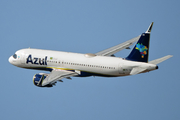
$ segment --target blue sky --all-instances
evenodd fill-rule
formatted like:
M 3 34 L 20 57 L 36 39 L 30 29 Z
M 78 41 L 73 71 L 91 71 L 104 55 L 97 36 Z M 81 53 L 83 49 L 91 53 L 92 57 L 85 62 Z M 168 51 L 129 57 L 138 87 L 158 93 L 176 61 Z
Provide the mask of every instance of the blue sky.
M 71 0 L 53 0 L 49 1 L 39 0 L 18 0 L 14 1 L 8 0 L 0 0 L 0 40 L 1 64 L 0 105 L 0 113 L 1 119 L 6 120 L 14 119 L 37 120 L 42 119 L 47 120 L 51 119 L 58 120 L 60 119 L 65 120 L 117 120 L 121 119 L 126 120 L 157 120 L 161 119 L 166 120 L 172 119 L 176 120 L 180 119 L 180 91 L 179 70 L 180 66 L 177 62 L 180 60 L 179 53 L 179 48 L 180 42 L 179 38 L 180 18 L 180 2 L 176 0 L 169 1 L 157 0 L 146 1 L 142 0 L 80 0 L 75 1 Z M 159 70 L 148 73 L 125 77 L 110 78 L 96 77 L 79 78 L 73 77 L 72 81 L 65 79 L 63 83 L 58 83 L 54 88 L 39 88 L 33 85 L 32 78 L 34 74 L 39 73 L 44 71 L 29 70 L 15 67 L 8 62 L 8 58 L 17 50 L 30 47 L 35 48 L 84 53 L 95 53 L 123 42 L 137 36 L 146 31 L 151 22 L 155 22 L 151 34 L 149 61 L 169 54 L 175 56 L 159 65 Z M 123 50 L 115 55 L 119 57 L 126 57 L 130 52 L 130 50 Z

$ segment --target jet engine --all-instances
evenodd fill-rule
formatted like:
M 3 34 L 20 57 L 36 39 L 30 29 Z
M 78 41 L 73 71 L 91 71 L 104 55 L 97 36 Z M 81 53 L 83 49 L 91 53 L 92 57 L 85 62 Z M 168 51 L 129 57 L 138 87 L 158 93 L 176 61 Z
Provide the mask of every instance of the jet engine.
M 39 74 L 35 74 L 33 78 L 33 82 L 35 86 L 42 87 L 52 87 L 54 86 L 50 84 L 45 86 L 42 86 L 43 80 L 49 75 L 45 73 L 37 73 Z

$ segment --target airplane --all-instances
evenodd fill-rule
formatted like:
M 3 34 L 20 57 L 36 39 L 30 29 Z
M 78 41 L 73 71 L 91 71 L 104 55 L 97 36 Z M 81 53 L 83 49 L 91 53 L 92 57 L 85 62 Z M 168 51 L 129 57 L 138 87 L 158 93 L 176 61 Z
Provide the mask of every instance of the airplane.
M 152 22 L 146 32 L 123 43 L 117 45 L 96 53 L 95 54 L 91 53 L 84 54 L 68 52 L 56 51 L 50 50 L 36 49 L 28 48 L 19 50 L 15 52 L 15 54 L 9 57 L 9 61 L 12 65 L 23 68 L 30 69 L 49 71 L 49 74 L 45 73 L 39 73 L 34 75 L 33 80 L 34 85 L 40 87 L 52 87 L 56 85 L 57 81 L 62 82 L 63 78 L 71 79 L 71 77 L 85 77 L 92 76 L 111 77 L 126 76 L 144 73 L 158 69 L 157 63 L 158 64 L 172 57 L 172 55 L 168 55 L 164 57 L 154 60 L 148 61 L 149 52 L 149 48 L 150 34 L 152 29 L 153 23 Z M 129 55 L 125 58 L 116 57 L 114 54 L 124 49 L 131 49 L 128 47 L 137 42 L 132 50 Z

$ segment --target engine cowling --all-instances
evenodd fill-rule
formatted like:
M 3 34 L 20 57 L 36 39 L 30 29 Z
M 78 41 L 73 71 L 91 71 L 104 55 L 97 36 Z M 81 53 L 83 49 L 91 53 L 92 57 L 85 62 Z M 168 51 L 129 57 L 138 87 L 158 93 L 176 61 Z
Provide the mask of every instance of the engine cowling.
M 51 84 L 44 86 L 42 86 L 42 83 L 44 79 L 49 75 L 45 73 L 37 73 L 39 74 L 35 74 L 33 78 L 33 82 L 35 86 L 42 87 L 53 87 L 53 85 L 49 85 Z

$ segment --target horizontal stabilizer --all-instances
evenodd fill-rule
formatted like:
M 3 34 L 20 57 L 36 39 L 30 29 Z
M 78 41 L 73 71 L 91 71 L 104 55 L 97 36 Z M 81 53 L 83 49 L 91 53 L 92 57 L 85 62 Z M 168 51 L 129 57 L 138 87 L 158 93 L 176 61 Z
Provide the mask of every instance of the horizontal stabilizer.
M 153 60 L 148 63 L 152 64 L 155 64 L 156 65 L 174 56 L 170 55 L 167 55 L 167 56 L 154 60 Z
M 146 70 L 146 68 L 136 67 L 135 68 L 134 67 L 130 73 L 130 75 L 133 75 L 138 74 Z

